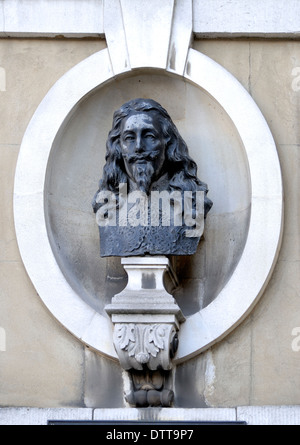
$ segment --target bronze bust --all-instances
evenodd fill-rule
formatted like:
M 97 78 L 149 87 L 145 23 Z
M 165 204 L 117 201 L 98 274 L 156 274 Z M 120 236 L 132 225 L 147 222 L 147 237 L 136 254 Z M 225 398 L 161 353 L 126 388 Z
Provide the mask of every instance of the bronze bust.
M 96 195 L 93 201 L 93 209 L 96 214 L 100 232 L 100 253 L 102 257 L 109 256 L 179 255 L 190 255 L 195 253 L 203 231 L 200 227 L 212 205 L 211 201 L 207 196 L 208 190 L 207 185 L 198 179 L 196 164 L 189 155 L 187 146 L 167 112 L 161 105 L 151 99 L 135 99 L 124 104 L 114 113 L 112 126 L 106 145 L 106 162 Z

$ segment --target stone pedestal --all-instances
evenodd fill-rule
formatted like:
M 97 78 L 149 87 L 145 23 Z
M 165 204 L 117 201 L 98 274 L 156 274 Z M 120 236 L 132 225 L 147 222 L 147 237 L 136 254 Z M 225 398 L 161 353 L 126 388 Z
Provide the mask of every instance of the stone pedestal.
M 153 257 L 132 257 L 122 259 L 122 263 L 128 275 L 128 283 L 126 287 L 121 293 L 114 296 L 111 303 L 104 308 L 110 316 L 114 325 L 114 345 L 123 368 L 131 373 L 133 385 L 132 395 L 126 398 L 135 404 L 133 393 L 144 402 L 137 403 L 140 406 L 156 405 L 169 406 L 172 398 L 172 391 L 165 388 L 167 376 L 170 381 L 168 373 L 172 368 L 172 361 L 178 346 L 178 332 L 180 325 L 185 319 L 173 296 L 166 291 L 164 284 L 164 276 L 166 273 L 176 286 L 176 277 L 167 258 L 163 256 Z M 157 393 L 157 398 L 153 392 Z

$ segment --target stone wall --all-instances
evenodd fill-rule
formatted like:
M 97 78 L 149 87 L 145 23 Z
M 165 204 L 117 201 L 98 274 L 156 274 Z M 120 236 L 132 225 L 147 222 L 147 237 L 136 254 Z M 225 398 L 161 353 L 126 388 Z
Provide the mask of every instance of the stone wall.
M 0 43 L 0 65 L 4 68 L 6 75 L 5 91 L 0 92 L 0 106 L 2 119 L 0 141 L 0 182 L 1 205 L 0 218 L 0 324 L 3 333 L 0 351 L 0 406 L 36 406 L 40 407 L 73 406 L 93 406 L 95 395 L 106 407 L 107 403 L 115 406 L 122 403 L 121 372 L 115 364 L 93 354 L 57 323 L 44 307 L 25 271 L 18 249 L 14 227 L 13 202 L 14 173 L 18 154 L 23 135 L 34 111 L 53 84 L 68 70 L 83 59 L 105 47 L 105 41 L 39 40 L 10 40 L 2 39 Z M 98 385 L 100 374 L 102 379 L 103 384 Z
M 274 136 L 282 169 L 285 198 L 285 222 L 282 247 L 274 273 L 262 297 L 246 320 L 228 336 L 200 356 L 178 366 L 175 375 L 175 406 L 182 408 L 221 407 L 233 407 L 247 405 L 300 405 L 299 370 L 299 354 L 295 328 L 300 326 L 299 293 L 300 265 L 299 236 L 299 159 L 300 135 L 298 126 L 300 99 L 300 59 L 299 42 L 290 40 L 199 40 L 194 41 L 193 47 L 223 66 L 237 78 L 248 91 L 261 109 Z M 123 406 L 124 377 L 118 364 L 92 351 L 77 340 L 58 323 L 44 306 L 25 271 L 18 249 L 14 227 L 13 208 L 13 186 L 16 163 L 22 137 L 35 110 L 53 84 L 67 71 L 82 60 L 106 46 L 104 40 L 60 40 L 12 39 L 0 39 L 0 106 L 2 121 L 0 132 L 0 329 L 0 406 L 110 408 Z
M 208 353 L 206 372 L 210 378 L 204 389 L 207 404 L 215 406 L 286 404 L 299 404 L 300 396 L 297 385 L 299 356 L 292 333 L 293 329 L 299 325 L 299 196 L 299 116 L 300 94 L 296 75 L 300 60 L 299 51 L 299 43 L 294 41 L 225 41 L 196 42 L 195 47 L 226 67 L 246 88 L 259 106 L 269 125 L 276 143 L 282 171 L 285 200 L 285 210 L 283 242 L 276 268 L 262 298 L 246 321 L 221 343 L 211 349 Z M 194 367 L 199 366 L 201 359 L 195 361 Z

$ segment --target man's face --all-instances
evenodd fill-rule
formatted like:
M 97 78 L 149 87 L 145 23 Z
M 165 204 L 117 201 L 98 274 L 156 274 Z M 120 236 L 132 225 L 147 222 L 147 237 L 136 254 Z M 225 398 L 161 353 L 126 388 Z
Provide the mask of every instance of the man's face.
M 121 130 L 120 145 L 126 171 L 131 180 L 136 184 L 138 189 L 148 194 L 152 185 L 153 181 L 159 178 L 163 170 L 165 159 L 165 152 L 166 144 L 162 133 L 161 126 L 155 115 L 145 112 L 137 112 L 124 119 L 121 125 Z

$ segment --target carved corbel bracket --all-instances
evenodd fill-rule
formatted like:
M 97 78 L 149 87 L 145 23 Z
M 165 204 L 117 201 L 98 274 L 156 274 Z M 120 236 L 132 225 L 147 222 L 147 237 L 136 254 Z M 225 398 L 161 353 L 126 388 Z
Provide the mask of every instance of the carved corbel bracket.
M 126 370 L 134 369 L 137 370 L 143 370 L 146 365 L 151 370 L 156 370 L 160 368 L 164 370 L 170 370 L 172 366 L 171 360 L 174 356 L 176 352 L 178 339 L 176 327 L 172 324 L 160 323 L 153 324 L 149 323 L 138 324 L 130 323 L 117 323 L 114 328 L 114 344 L 122 366 Z
M 173 366 L 172 360 L 175 356 L 178 344 L 178 332 L 181 324 L 185 319 L 173 296 L 166 291 L 164 284 L 164 274 L 168 273 L 170 279 L 176 286 L 176 277 L 166 257 L 132 257 L 122 259 L 122 263 L 128 275 L 128 283 L 125 289 L 119 294 L 113 297 L 111 304 L 106 306 L 106 311 L 111 317 L 114 327 L 113 341 L 122 368 L 134 374 L 136 380 L 136 371 L 140 372 L 139 379 L 147 382 L 151 373 L 156 371 L 160 372 L 163 379 L 163 374 L 171 370 Z M 160 403 L 164 406 L 163 390 L 166 395 L 166 389 L 162 386 L 159 391 L 160 396 L 155 397 L 156 403 Z M 145 383 L 141 387 L 144 392 L 157 390 Z M 127 398 L 133 401 L 133 394 Z M 143 399 L 148 400 L 147 395 L 143 395 Z M 172 397 L 168 396 L 166 400 L 170 401 Z M 135 385 L 133 380 L 133 393 Z M 168 389 L 168 394 L 173 393 Z

